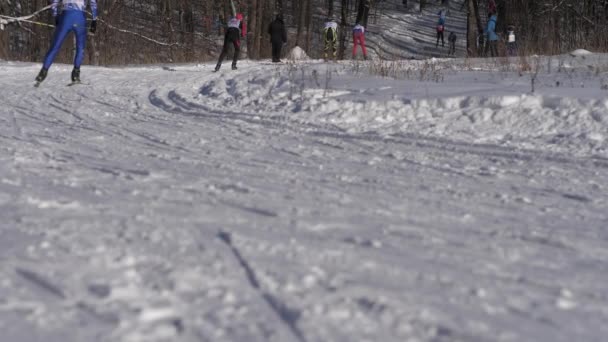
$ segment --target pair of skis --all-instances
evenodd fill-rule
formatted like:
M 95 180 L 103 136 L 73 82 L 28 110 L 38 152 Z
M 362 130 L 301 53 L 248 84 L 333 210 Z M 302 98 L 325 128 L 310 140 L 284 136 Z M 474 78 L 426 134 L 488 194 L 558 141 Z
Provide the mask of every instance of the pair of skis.
M 80 81 L 74 81 L 76 82 L 71 82 L 66 85 L 68 87 L 74 86 L 77 85 L 85 85 L 85 83 L 83 83 Z M 36 81 L 34 85 L 35 88 L 39 88 L 42 83 L 43 82 Z

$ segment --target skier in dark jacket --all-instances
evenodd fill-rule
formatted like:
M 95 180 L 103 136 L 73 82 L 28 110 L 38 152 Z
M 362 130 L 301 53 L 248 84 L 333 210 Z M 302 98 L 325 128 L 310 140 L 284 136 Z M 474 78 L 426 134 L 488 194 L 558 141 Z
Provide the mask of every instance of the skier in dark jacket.
M 237 61 L 239 56 L 240 50 L 240 37 L 244 36 L 242 30 L 242 23 L 243 17 L 240 13 L 235 16 L 232 16 L 229 20 L 227 25 L 228 27 L 226 31 L 224 41 L 223 48 L 216 66 L 215 69 L 216 73 L 220 69 L 223 61 L 228 52 L 231 43 L 234 47 L 234 52 L 232 64 L 232 69 L 235 70 L 237 69 Z
M 439 41 L 441 38 L 442 47 L 444 47 L 445 46 L 444 37 L 446 14 L 444 10 L 440 10 L 438 14 L 439 16 L 436 29 L 437 33 L 437 38 L 436 47 L 438 47 Z
M 456 34 L 452 31 L 448 37 L 449 47 L 449 49 L 448 56 L 453 55 L 455 55 L 456 46 L 455 46 L 457 38 Z
M 271 37 L 272 51 L 272 62 L 276 63 L 280 62 L 281 52 L 282 47 L 287 41 L 287 35 L 284 23 L 281 15 L 279 13 L 275 19 L 269 26 L 268 31 Z
M 86 43 L 87 35 L 86 10 L 87 0 L 53 0 L 51 4 L 52 13 L 56 23 L 54 37 L 50 48 L 45 57 L 43 66 L 36 79 L 38 85 L 47 78 L 48 71 L 60 49 L 64 41 L 70 32 L 74 32 L 76 39 L 76 54 L 74 60 L 74 68 L 71 75 L 71 80 L 75 83 L 80 82 L 80 67 L 84 59 L 84 51 Z M 90 32 L 94 34 L 96 30 L 97 8 L 97 0 L 88 0 L 92 12 L 93 20 L 90 27 Z

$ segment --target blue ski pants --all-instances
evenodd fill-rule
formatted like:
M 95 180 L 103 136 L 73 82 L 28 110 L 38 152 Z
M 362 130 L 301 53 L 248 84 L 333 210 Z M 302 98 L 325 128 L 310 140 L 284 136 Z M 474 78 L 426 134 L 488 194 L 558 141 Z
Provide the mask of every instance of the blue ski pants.
M 45 57 L 43 66 L 45 69 L 49 69 L 53 62 L 68 34 L 73 31 L 76 37 L 76 52 L 74 60 L 74 67 L 79 68 L 83 62 L 84 56 L 84 51 L 86 43 L 87 35 L 86 19 L 85 12 L 76 10 L 67 10 L 60 13 L 59 24 L 56 28 L 50 49 Z

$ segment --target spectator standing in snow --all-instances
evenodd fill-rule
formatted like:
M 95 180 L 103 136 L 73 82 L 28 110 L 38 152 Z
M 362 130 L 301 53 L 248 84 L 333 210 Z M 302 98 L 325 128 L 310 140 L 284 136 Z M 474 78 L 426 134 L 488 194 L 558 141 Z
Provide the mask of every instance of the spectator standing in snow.
M 442 46 L 443 47 L 445 46 L 444 41 L 445 20 L 445 12 L 444 10 L 440 10 L 438 14 L 440 16 L 439 17 L 436 29 L 437 33 L 437 38 L 436 47 L 438 47 L 439 41 L 441 38 Z
M 488 43 L 489 44 L 485 47 L 489 49 L 492 57 L 497 57 L 498 55 L 497 46 L 498 36 L 496 33 L 496 27 L 497 19 L 496 14 L 491 12 L 488 16 L 489 16 L 488 24 L 487 25 L 486 32 Z
M 269 25 L 268 32 L 270 34 L 272 47 L 272 62 L 275 63 L 281 62 L 280 58 L 282 46 L 287 42 L 287 35 L 284 23 L 282 17 L 279 13 L 273 22 Z
M 361 25 L 358 22 L 353 28 L 353 46 L 352 59 L 355 59 L 357 54 L 357 46 L 360 45 L 363 53 L 363 57 L 366 61 L 367 59 L 367 52 L 365 42 L 365 28 Z
M 335 60 L 337 58 L 338 26 L 336 22 L 332 19 L 328 19 L 324 26 L 323 32 L 324 46 L 324 57 L 327 61 L 330 57 Z
M 452 31 L 449 36 L 448 39 L 449 45 L 449 49 L 448 56 L 453 55 L 455 55 L 455 46 L 457 38 L 456 34 Z
M 517 47 L 516 38 L 513 25 L 509 25 L 507 31 L 507 44 L 506 42 L 508 56 L 516 56 L 517 54 Z
M 240 13 L 235 16 L 232 16 L 229 20 L 227 24 L 228 27 L 226 31 L 224 41 L 223 48 L 214 71 L 218 72 L 221 67 L 221 65 L 228 52 L 231 43 L 234 47 L 234 52 L 232 64 L 232 69 L 235 70 L 237 69 L 237 61 L 239 56 L 240 50 L 240 37 L 243 35 L 242 30 L 242 21 L 243 17 Z
M 76 52 L 74 60 L 74 67 L 72 71 L 71 78 L 72 82 L 80 82 L 80 67 L 84 59 L 84 52 L 87 36 L 86 10 L 87 4 L 87 0 L 52 0 L 51 7 L 52 14 L 55 19 L 55 31 L 51 46 L 44 59 L 43 66 L 36 78 L 37 83 L 43 82 L 47 76 L 49 70 L 64 41 L 70 32 L 74 32 L 76 39 Z M 90 32 L 94 34 L 96 32 L 97 4 L 97 0 L 88 0 L 91 10 L 93 19 L 90 28 Z

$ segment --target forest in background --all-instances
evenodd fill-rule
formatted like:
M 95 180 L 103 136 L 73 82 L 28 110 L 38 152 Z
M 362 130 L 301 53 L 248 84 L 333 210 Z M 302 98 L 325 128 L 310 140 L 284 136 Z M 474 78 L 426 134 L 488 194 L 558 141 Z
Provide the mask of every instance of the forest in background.
M 86 56 L 88 64 L 103 65 L 205 61 L 217 58 L 223 39 L 224 22 L 232 12 L 231 0 L 98 0 L 99 12 L 98 33 L 89 37 Z M 556 54 L 579 48 L 600 52 L 608 52 L 608 0 L 496 0 L 498 11 L 498 33 L 503 32 L 510 23 L 516 27 L 521 53 Z M 321 29 L 327 17 L 332 17 L 340 24 L 340 58 L 344 57 L 350 27 L 358 20 L 365 20 L 367 16 L 383 16 L 377 10 L 380 0 L 234 0 L 235 10 L 245 15 L 247 27 L 245 50 L 248 59 L 270 58 L 270 44 L 266 29 L 277 13 L 282 15 L 288 28 L 288 48 L 299 45 L 312 57 L 319 58 L 321 51 Z M 11 18 L 26 17 L 48 6 L 49 0 L 0 0 L 0 46 L 0 59 L 39 62 L 48 48 L 53 32 L 53 20 L 48 9 L 30 18 L 16 20 Z M 452 6 L 468 12 L 468 33 L 467 42 L 470 57 L 476 55 L 475 45 L 479 34 L 486 26 L 488 0 L 451 0 Z M 423 9 L 431 4 L 439 4 L 450 0 L 409 0 L 409 5 L 416 4 L 416 9 Z M 71 45 L 65 43 L 58 61 L 69 62 L 73 54 Z M 463 6 L 453 6 L 456 1 Z

